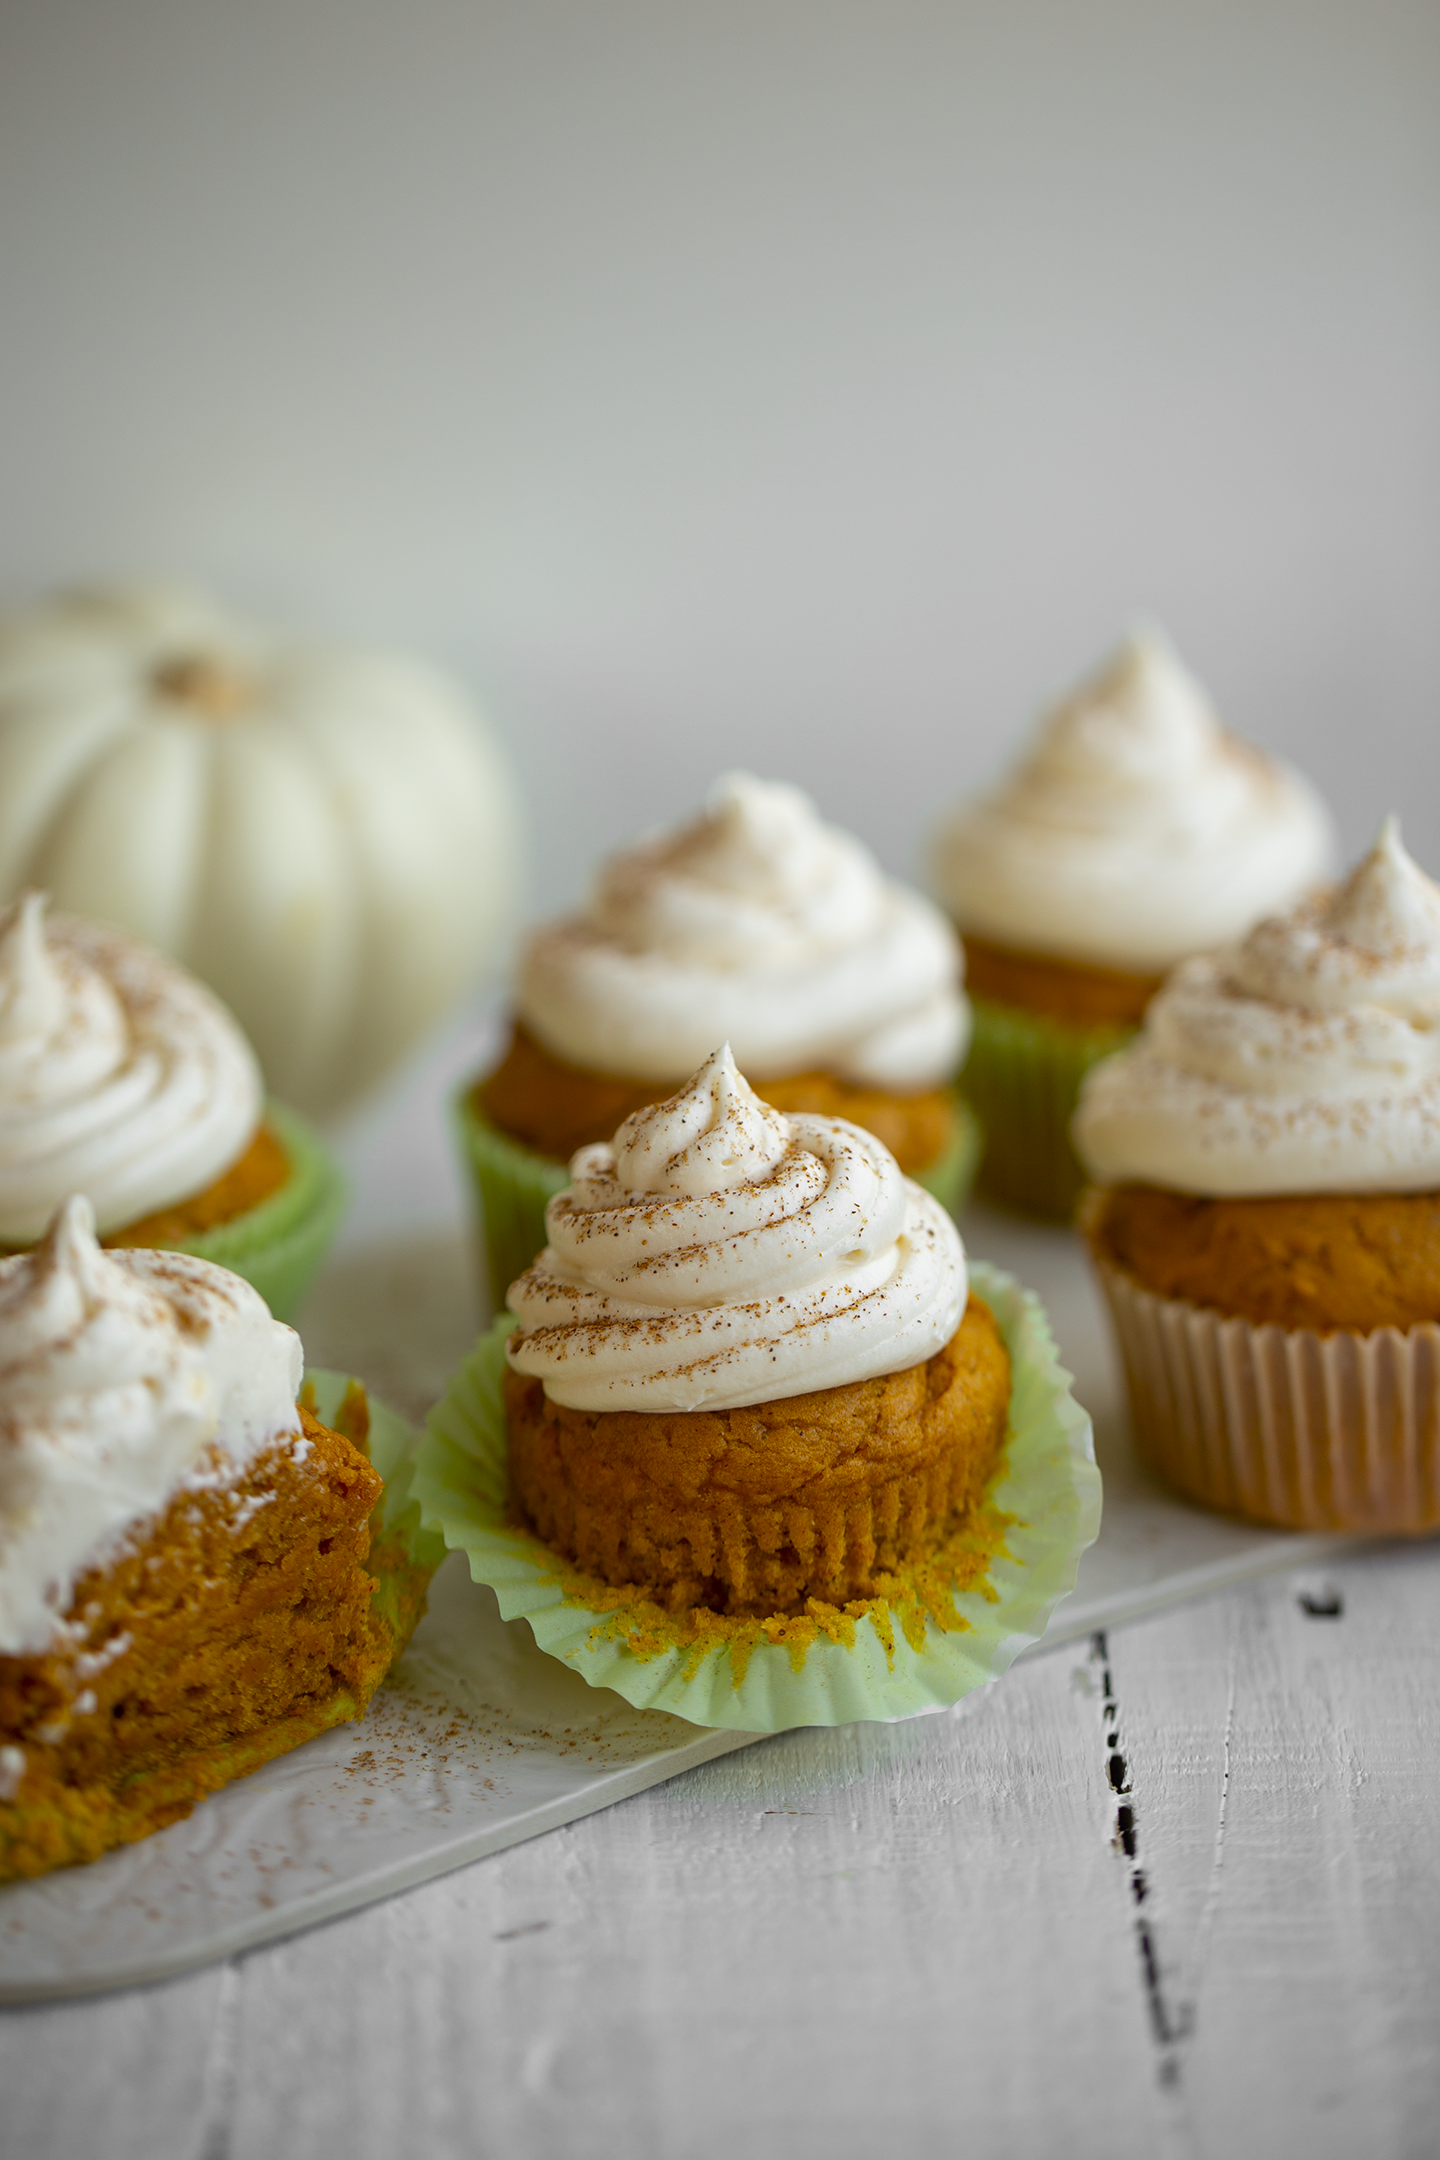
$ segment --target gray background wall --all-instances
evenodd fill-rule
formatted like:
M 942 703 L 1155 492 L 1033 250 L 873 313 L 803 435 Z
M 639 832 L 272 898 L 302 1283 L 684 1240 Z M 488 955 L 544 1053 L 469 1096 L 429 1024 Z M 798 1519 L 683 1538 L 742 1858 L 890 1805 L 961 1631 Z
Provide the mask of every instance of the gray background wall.
M 1137 608 L 1161 615 L 1234 724 L 1306 763 L 1334 797 L 1352 851 L 1396 803 L 1418 854 L 1440 872 L 1440 423 L 1440 8 L 1407 0 L 983 0 L 711 0 L 105 0 L 7 0 L 0 25 L 0 590 L 11 599 L 77 574 L 172 565 L 298 623 L 416 642 L 457 664 L 484 692 L 545 815 L 537 898 L 568 897 L 595 850 L 686 804 L 730 762 L 797 777 L 902 868 L 938 801 L 994 769 L 1042 695 L 1084 666 Z

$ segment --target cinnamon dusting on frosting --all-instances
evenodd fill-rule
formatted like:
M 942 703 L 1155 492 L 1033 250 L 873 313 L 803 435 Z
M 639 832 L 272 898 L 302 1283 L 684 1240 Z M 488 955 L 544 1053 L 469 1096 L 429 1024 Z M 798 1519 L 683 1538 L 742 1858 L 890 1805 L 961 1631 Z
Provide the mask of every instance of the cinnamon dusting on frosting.
M 955 1331 L 967 1297 L 963 1248 L 953 1224 L 936 1202 L 906 1179 L 874 1137 L 841 1120 L 784 1116 L 762 1103 L 741 1075 L 727 1044 L 669 1102 L 637 1112 L 608 1144 L 582 1149 L 571 1162 L 571 1184 L 546 1210 L 550 1245 L 510 1290 L 509 1305 L 521 1320 L 508 1350 L 514 1368 L 542 1379 L 551 1399 L 576 1409 L 710 1409 L 766 1401 L 903 1369 L 932 1355 Z
M 42 1649 L 55 1631 L 75 1580 L 189 1479 L 215 1484 L 281 1434 L 300 1429 L 295 1402 L 303 1361 L 297 1335 L 274 1319 L 250 1285 L 208 1262 L 184 1254 L 101 1250 L 88 1200 L 68 1199 L 35 1250 L 0 1262 L 0 1655 Z
M 0 917 L 0 1246 L 32 1243 L 69 1192 L 85 1191 L 106 1234 L 208 1187 L 245 1152 L 261 1120 L 262 1086 L 258 1063 L 234 1019 L 208 990 L 172 962 L 116 931 L 64 915 L 45 919 L 43 896 L 29 892 Z
M 1121 970 L 1158 973 L 1184 956 L 1238 936 L 1266 911 L 1293 903 L 1323 875 L 1330 853 L 1330 822 L 1315 792 L 1297 773 L 1226 730 L 1163 633 L 1153 628 L 1132 632 L 1094 678 L 1052 708 L 1021 765 L 989 796 L 962 807 L 938 836 L 935 883 L 964 931 L 1023 952 Z
M 800 790 L 734 772 L 718 782 L 699 818 L 644 841 L 602 866 L 586 911 L 537 930 L 523 955 L 516 998 L 524 1025 L 554 1056 L 596 1073 L 673 1084 L 695 1068 L 723 1033 L 746 1071 L 763 1080 L 820 1068 L 856 1085 L 922 1093 L 951 1079 L 968 1042 L 968 1011 L 960 989 L 963 964 L 953 930 L 924 897 L 886 879 L 860 841 L 824 823 Z
M 1153 1005 L 1137 1043 L 1093 1071 L 1084 1089 L 1074 1128 L 1077 1147 L 1092 1175 L 1107 1182 L 1142 1181 L 1215 1197 L 1312 1192 L 1423 1191 L 1440 1186 L 1440 891 L 1408 858 L 1393 819 L 1343 886 L 1258 925 L 1239 947 L 1188 962 L 1176 970 Z

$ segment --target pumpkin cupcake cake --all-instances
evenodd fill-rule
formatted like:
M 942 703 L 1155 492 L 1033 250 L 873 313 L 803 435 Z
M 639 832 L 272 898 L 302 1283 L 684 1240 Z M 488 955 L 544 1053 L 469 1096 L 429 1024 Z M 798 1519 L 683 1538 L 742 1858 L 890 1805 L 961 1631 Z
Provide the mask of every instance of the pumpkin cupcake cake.
M 958 942 L 940 912 L 918 894 L 885 878 L 862 843 L 821 821 L 809 799 L 794 788 L 735 773 L 719 781 L 698 819 L 642 842 L 601 867 L 586 911 L 533 932 L 520 958 L 512 1036 L 499 1066 L 468 1091 L 461 1105 L 462 1137 L 478 1188 L 495 1301 L 545 1243 L 544 1204 L 566 1184 L 566 1163 L 578 1147 L 607 1140 L 630 1113 L 666 1098 L 724 1035 L 763 1099 L 785 1112 L 844 1117 L 876 1135 L 914 1177 L 952 1208 L 963 1197 L 977 1143 L 973 1123 L 952 1089 L 970 1031 Z
M 99 1247 L 88 1201 L 70 1199 L 35 1250 L 0 1261 L 0 1881 L 86 1860 L 183 1817 L 206 1794 L 338 1722 L 360 1716 L 422 1613 L 428 1568 L 413 1553 L 403 1510 L 391 1521 L 382 1480 L 367 1458 L 364 1397 L 341 1413 L 355 1438 L 325 1426 L 297 1403 L 303 1361 L 299 1340 L 240 1278 L 189 1254 Z
M 1316 793 L 1300 774 L 1223 729 L 1206 695 L 1158 631 L 1130 635 L 1095 677 L 1047 712 L 1029 754 L 993 794 L 961 807 L 938 836 L 933 881 L 963 933 L 976 1030 L 964 1082 L 987 1136 L 981 1184 L 996 1199 L 1043 1216 L 1069 1220 L 1082 1182 L 1067 1131 L 1083 1073 L 1133 1035 L 1170 966 L 1236 937 L 1261 916 L 1296 901 L 1322 878 L 1330 858 L 1330 821 Z
M 1217 1509 L 1299 1528 L 1421 1532 L 1440 1526 L 1440 891 L 1407 857 L 1393 822 L 1344 886 L 1258 925 L 1240 945 L 1183 964 L 1154 1001 L 1139 1039 L 1088 1076 L 1075 1121 L 1076 1146 L 1095 1184 L 1081 1216 L 1115 1321 L 1140 1449 L 1183 1492 Z
M 1039 1637 L 1098 1527 L 1100 1493 L 1088 1419 L 1073 1399 L 1038 1302 L 1005 1274 L 968 1259 L 952 1218 L 870 1132 L 847 1120 L 777 1110 L 744 1080 L 727 1045 L 668 1100 L 633 1111 L 610 1141 L 580 1148 L 548 1213 L 549 1244 L 509 1291 L 509 1307 L 458 1369 L 426 1425 L 414 1476 L 421 1516 L 494 1592 L 504 1619 L 525 1618 L 542 1649 L 635 1705 L 751 1732 L 897 1716 L 950 1704 L 1002 1674 L 1021 1646 Z
M 344 1205 L 344 1181 L 311 1130 L 291 1113 L 264 1099 L 259 1066 L 233 1018 L 211 993 L 174 963 L 112 929 L 76 918 L 46 915 L 43 897 L 30 893 L 0 916 L 0 1252 L 22 1249 L 39 1237 L 62 1200 L 77 1190 L 88 1195 L 105 1244 L 174 1248 L 230 1266 L 252 1283 L 281 1317 L 293 1310 L 329 1245 Z
M 664 1606 L 768 1615 L 861 1598 L 977 1503 L 1005 1437 L 1010 1360 L 990 1309 L 968 1296 L 963 1244 L 946 1210 L 902 1175 L 875 1137 L 839 1119 L 778 1113 L 746 1084 L 727 1045 L 674 1098 L 631 1114 L 610 1143 L 581 1149 L 549 1214 L 549 1246 L 508 1293 L 519 1324 L 509 1339 L 506 1397 L 512 1491 L 523 1516 L 548 1544 L 609 1584 L 639 1583 Z

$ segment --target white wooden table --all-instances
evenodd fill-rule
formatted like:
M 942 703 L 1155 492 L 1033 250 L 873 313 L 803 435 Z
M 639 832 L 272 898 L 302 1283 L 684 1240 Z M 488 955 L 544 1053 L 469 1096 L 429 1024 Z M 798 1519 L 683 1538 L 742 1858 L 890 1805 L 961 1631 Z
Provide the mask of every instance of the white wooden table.
M 1440 1553 L 1422 1547 L 1349 1554 L 1305 1575 L 1277 1576 L 1039 1655 L 954 1712 L 899 1724 L 796 1733 L 756 1744 L 596 1815 L 325 1927 L 155 1989 L 0 2014 L 0 2156 L 13 2160 L 393 2160 L 396 2155 L 635 2156 L 635 2160 L 843 2160 L 880 2151 L 1014 2155 L 1428 2155 L 1440 2150 Z M 434 1163 L 432 1073 L 404 1113 L 405 1146 L 355 1140 L 363 1181 L 356 1238 L 373 1235 L 390 1189 L 416 1191 Z M 443 1365 L 449 1316 L 437 1311 L 432 1356 Z

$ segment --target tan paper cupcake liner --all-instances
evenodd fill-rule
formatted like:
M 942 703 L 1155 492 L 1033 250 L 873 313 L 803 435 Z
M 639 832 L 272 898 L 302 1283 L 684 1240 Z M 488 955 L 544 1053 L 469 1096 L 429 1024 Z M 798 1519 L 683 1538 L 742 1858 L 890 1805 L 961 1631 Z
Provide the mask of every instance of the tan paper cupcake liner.
M 1126 1375 L 1135 1440 L 1149 1464 L 1186 1495 L 1214 1509 L 1294 1529 L 1420 1534 L 1440 1527 L 1440 1326 L 1324 1334 L 1250 1322 L 1156 1295 L 1096 1254 L 1095 1261 L 1111 1310 Z

